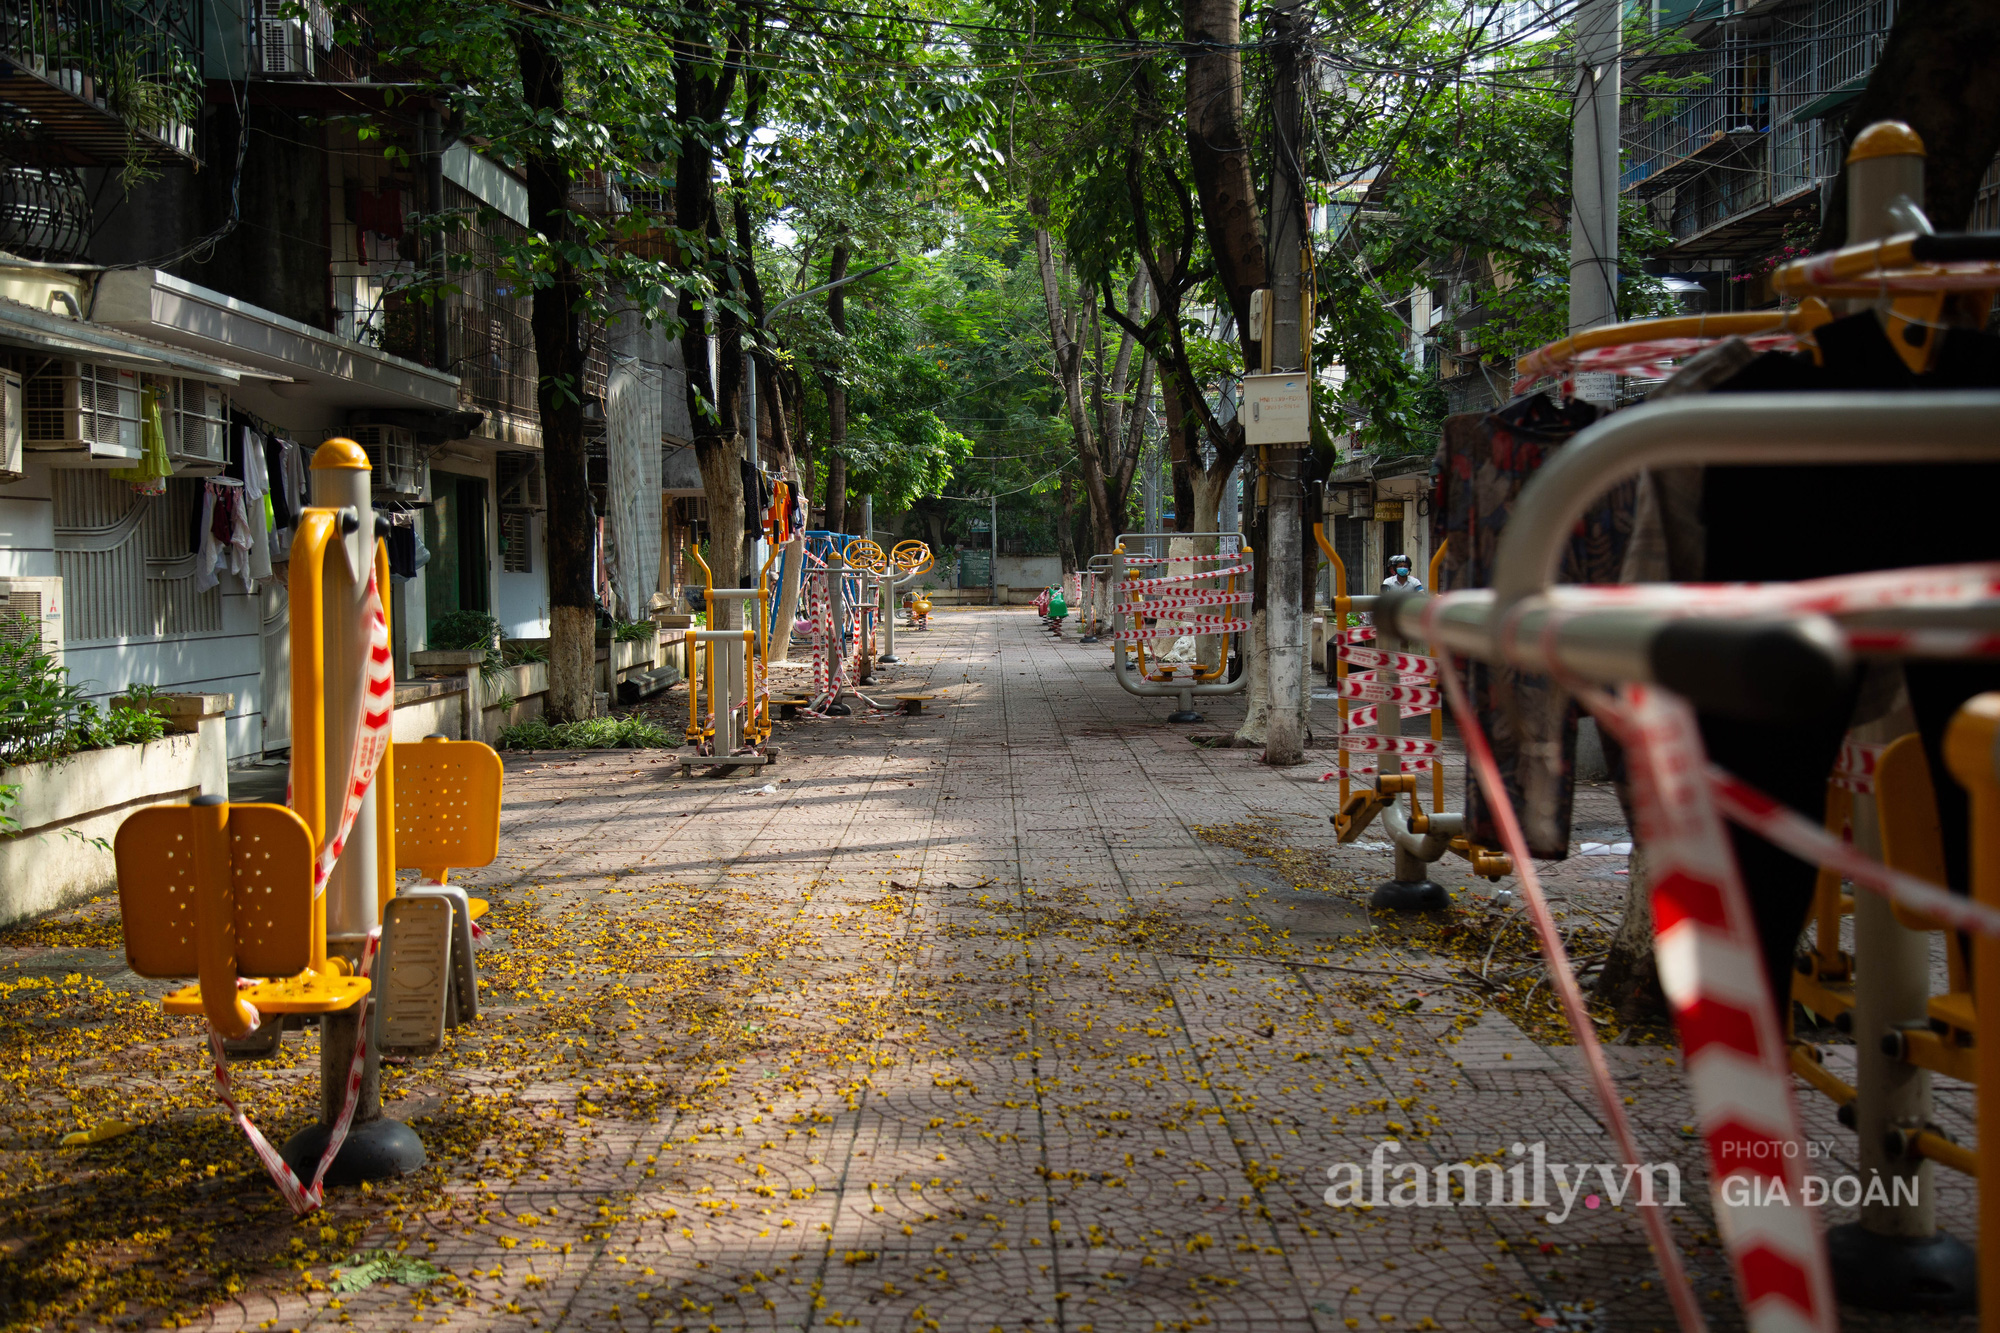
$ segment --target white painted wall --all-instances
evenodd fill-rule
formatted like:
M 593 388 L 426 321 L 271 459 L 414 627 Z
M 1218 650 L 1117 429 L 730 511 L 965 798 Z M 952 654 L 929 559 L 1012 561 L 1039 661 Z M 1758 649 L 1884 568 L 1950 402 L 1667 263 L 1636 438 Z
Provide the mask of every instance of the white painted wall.
M 25 478 L 18 482 L 0 486 L 0 576 L 52 576 L 56 573 L 53 545 L 53 503 L 50 485 L 50 469 L 34 455 L 28 455 Z
M 239 580 L 225 573 L 221 578 L 221 633 L 66 647 L 65 660 L 70 680 L 100 705 L 135 682 L 180 692 L 231 693 L 236 697 L 225 723 L 229 759 L 253 757 L 262 752 L 261 645 L 261 608 Z M 23 481 L 0 487 L 0 575 L 46 576 L 56 574 L 51 467 L 31 454 Z
M 492 559 L 495 614 L 510 638 L 540 638 L 550 635 L 550 608 L 544 514 L 535 514 L 530 521 L 531 572 L 525 574 L 503 572 L 498 550 L 497 511 L 490 517 L 489 528 L 494 549 Z

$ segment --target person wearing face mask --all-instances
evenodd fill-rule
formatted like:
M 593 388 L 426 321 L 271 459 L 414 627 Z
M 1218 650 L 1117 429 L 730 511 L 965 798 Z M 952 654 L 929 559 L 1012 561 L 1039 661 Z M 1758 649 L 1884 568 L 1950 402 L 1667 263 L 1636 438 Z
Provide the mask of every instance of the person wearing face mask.
M 1382 587 L 1384 591 L 1394 590 L 1403 591 L 1413 590 L 1422 591 L 1426 588 L 1422 581 L 1413 574 L 1411 559 L 1406 555 L 1398 554 L 1390 558 L 1389 563 L 1390 575 L 1383 580 Z

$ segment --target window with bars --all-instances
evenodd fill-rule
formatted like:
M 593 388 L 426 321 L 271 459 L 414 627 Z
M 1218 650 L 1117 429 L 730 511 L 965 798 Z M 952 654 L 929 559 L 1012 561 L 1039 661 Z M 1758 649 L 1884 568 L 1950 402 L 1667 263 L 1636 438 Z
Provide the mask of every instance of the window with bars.
M 532 553 L 532 513 L 519 509 L 502 509 L 499 518 L 499 535 L 502 572 L 524 574 L 533 572 Z

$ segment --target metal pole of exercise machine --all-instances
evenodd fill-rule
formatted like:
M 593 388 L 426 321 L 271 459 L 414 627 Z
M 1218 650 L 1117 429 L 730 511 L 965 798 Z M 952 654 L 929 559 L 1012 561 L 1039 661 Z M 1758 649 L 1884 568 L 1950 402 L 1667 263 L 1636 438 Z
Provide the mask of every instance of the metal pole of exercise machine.
M 1462 815 L 1449 820 L 1432 810 L 1426 835 L 1421 838 L 1411 832 L 1403 819 L 1400 803 L 1393 800 L 1380 814 L 1393 848 L 1394 878 L 1378 885 L 1371 896 L 1370 908 L 1398 911 L 1435 911 L 1450 908 L 1450 893 L 1428 876 L 1428 865 L 1440 858 L 1448 846 L 1449 836 L 1462 830 Z M 1393 688 L 1401 680 L 1392 655 L 1404 649 L 1407 642 L 1398 635 L 1393 623 L 1377 622 L 1377 645 L 1385 660 L 1377 670 L 1377 680 Z M 1377 735 L 1401 737 L 1404 733 L 1400 703 L 1384 701 L 1377 704 Z M 1377 756 L 1377 788 L 1387 791 L 1391 785 L 1382 772 L 1393 758 L 1401 771 L 1401 757 L 1385 752 Z M 1415 775 L 1399 773 L 1396 788 L 1414 791 Z M 1442 755 L 1434 755 L 1431 762 L 1441 765 Z
M 1872 1308 L 1906 1311 L 1970 1309 L 1978 1298 L 1978 1255 L 1967 1243 L 1936 1228 L 1934 1164 L 1906 1148 L 1933 1120 L 1931 1073 L 1888 1053 L 1897 1031 L 1929 1022 L 1931 934 L 1905 927 L 1880 894 L 1856 893 L 1853 1006 L 1850 1018 L 1856 1051 L 1856 1096 L 1852 1109 L 1861 1178 L 1883 1183 L 1887 1197 L 1865 1188 L 1858 1220 L 1828 1228 L 1828 1246 L 1839 1297 Z M 1877 240 L 1909 229 L 1909 207 L 1924 199 L 1925 165 L 1922 144 L 1906 127 L 1883 125 L 1864 130 L 1847 154 L 1848 245 Z M 1857 797 L 1851 821 L 1855 844 L 1880 859 L 1880 826 L 1874 799 Z M 1885 719 L 1860 725 L 1856 734 L 1870 742 L 1892 741 L 1912 718 L 1904 708 Z
M 721 713 L 728 711 L 728 703 L 719 704 L 716 717 L 711 720 L 717 732 L 716 754 L 730 754 L 741 742 L 746 728 L 754 683 L 751 665 L 741 647 L 741 631 L 751 628 L 752 605 L 758 597 L 759 589 L 718 589 L 710 591 L 711 602 L 742 602 L 744 606 L 737 625 L 720 629 L 720 634 L 733 637 L 716 637 L 711 641 L 726 645 L 721 670 L 726 700 L 740 703 L 745 707 L 744 726 L 733 725 L 727 749 L 722 742 L 723 719 Z M 711 626 L 710 632 L 718 631 L 718 627 Z
M 372 472 L 365 451 L 348 439 L 330 439 L 317 450 L 311 464 L 312 504 L 353 513 L 351 526 L 343 515 L 341 539 L 327 546 L 322 601 L 324 620 L 323 699 L 293 699 L 294 717 L 318 708 L 325 718 L 325 757 L 343 766 L 353 753 L 361 711 L 362 665 L 370 644 L 363 616 L 369 578 L 375 566 L 375 519 L 371 497 Z M 380 922 L 381 898 L 378 892 L 377 787 L 372 784 L 325 887 L 328 954 L 343 959 L 350 973 L 358 969 L 371 932 Z M 426 1152 L 416 1133 L 405 1124 L 382 1117 L 379 1054 L 371 1047 L 366 1053 L 355 1120 L 325 1179 L 335 1185 L 400 1176 L 423 1164 Z M 321 1016 L 321 1098 L 319 1120 L 291 1137 L 280 1151 L 294 1172 L 308 1180 L 325 1149 L 344 1103 L 355 1045 L 361 1034 L 362 1004 Z M 328 832 L 337 830 L 350 778 L 344 769 L 330 771 L 321 786 Z
M 827 586 L 827 597 L 832 623 L 827 647 L 830 669 L 829 674 L 833 697 L 824 711 L 829 716 L 851 716 L 852 709 L 843 702 L 844 687 L 840 679 L 845 665 L 845 643 L 844 634 L 845 616 L 844 575 L 846 571 L 845 549 L 840 545 L 839 534 L 835 534 L 823 571 Z
M 882 596 L 880 614 L 883 628 L 885 652 L 876 660 L 882 664 L 897 664 L 902 660 L 895 654 L 895 623 L 896 593 L 901 589 L 912 584 L 922 575 L 913 571 L 899 580 L 886 573 L 882 581 Z

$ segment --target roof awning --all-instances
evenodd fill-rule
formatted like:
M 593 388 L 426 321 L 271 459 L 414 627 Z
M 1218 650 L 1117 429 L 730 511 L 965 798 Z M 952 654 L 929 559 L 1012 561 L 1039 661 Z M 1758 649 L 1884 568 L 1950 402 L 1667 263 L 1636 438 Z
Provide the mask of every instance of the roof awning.
M 243 374 L 278 381 L 271 389 L 283 400 L 332 412 L 371 407 L 458 410 L 458 378 L 156 270 L 134 269 L 106 272 L 98 277 L 94 312 L 98 322 L 209 357 L 226 358 L 245 367 Z
M 284 373 L 252 367 L 229 359 L 190 350 L 135 333 L 33 307 L 0 296 L 0 344 L 146 371 L 172 372 L 213 381 L 237 383 L 245 379 L 288 380 Z

